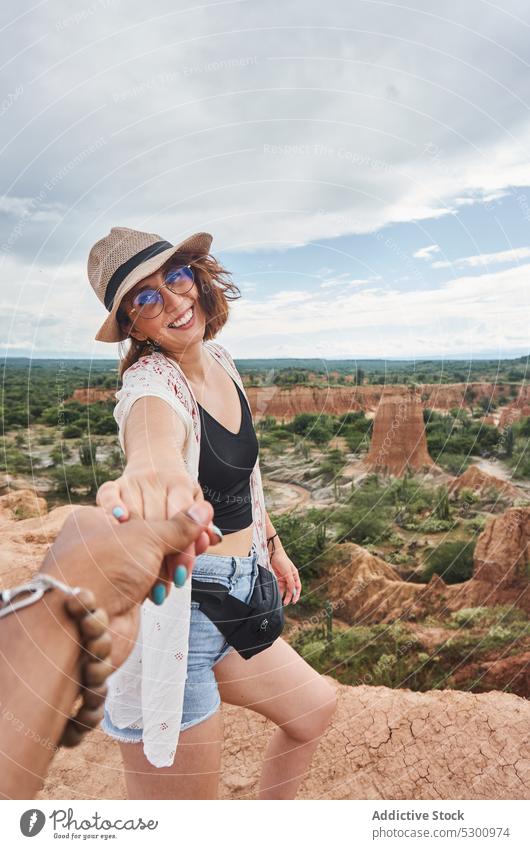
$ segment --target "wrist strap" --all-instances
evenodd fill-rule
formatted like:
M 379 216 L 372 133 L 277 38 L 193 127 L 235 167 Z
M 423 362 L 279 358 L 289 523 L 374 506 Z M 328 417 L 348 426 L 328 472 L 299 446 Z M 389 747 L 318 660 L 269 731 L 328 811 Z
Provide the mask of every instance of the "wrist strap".
M 36 602 L 42 598 L 44 593 L 54 588 L 58 589 L 68 595 L 77 595 L 81 588 L 79 587 L 71 587 L 45 573 L 38 573 L 31 578 L 28 582 L 6 590 L 0 591 L 0 618 L 5 616 L 17 610 L 28 606 Z M 18 596 L 22 596 L 29 593 L 28 597 L 18 599 Z

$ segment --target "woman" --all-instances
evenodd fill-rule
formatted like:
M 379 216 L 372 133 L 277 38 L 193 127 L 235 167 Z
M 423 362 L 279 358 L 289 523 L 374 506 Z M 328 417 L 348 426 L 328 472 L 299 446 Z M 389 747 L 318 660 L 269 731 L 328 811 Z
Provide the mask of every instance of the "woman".
M 209 252 L 212 236 L 199 232 L 175 246 L 156 235 L 126 228 L 114 228 L 91 249 L 88 264 L 89 281 L 109 312 L 95 339 L 112 342 L 130 339 L 122 365 L 123 386 L 114 412 L 127 462 L 122 477 L 99 488 L 98 503 L 122 522 L 136 512 L 148 518 L 169 516 L 198 498 L 197 485 L 214 509 L 214 523 L 221 525 L 219 537 L 193 564 L 193 579 L 220 582 L 245 603 L 251 597 L 259 563 L 275 573 L 286 604 L 297 601 L 301 587 L 298 571 L 282 547 L 264 507 L 256 438 L 242 381 L 228 352 L 213 339 L 228 320 L 228 301 L 239 297 L 239 291 Z M 249 708 L 271 719 L 278 726 L 267 747 L 258 798 L 293 799 L 335 707 L 335 690 L 281 638 L 248 660 L 241 657 L 191 599 L 191 547 L 172 560 L 175 586 L 167 596 L 161 584 L 143 605 L 141 633 L 126 663 L 111 676 L 103 729 L 120 742 L 129 798 L 217 799 L 222 735 L 220 701 Z

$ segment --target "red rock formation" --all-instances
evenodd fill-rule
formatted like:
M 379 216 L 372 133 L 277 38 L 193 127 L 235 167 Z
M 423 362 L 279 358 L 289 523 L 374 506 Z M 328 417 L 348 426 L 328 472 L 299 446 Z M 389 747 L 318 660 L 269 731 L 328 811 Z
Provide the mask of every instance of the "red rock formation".
M 483 691 L 490 690 L 507 690 L 516 693 L 525 698 L 530 698 L 530 651 L 519 654 L 505 657 L 486 659 L 460 667 L 452 677 L 452 684 L 457 687 L 461 684 L 471 680 L 477 681 Z
M 489 520 L 475 547 L 473 579 L 487 583 L 498 589 L 505 588 L 527 582 L 529 577 L 528 569 L 530 548 L 530 508 L 510 508 L 501 515 Z
M 287 422 L 302 412 L 339 415 L 352 411 L 362 410 L 368 413 L 375 413 L 385 392 L 391 392 L 403 397 L 409 390 L 408 385 L 393 385 L 333 386 L 313 386 L 299 385 L 284 389 L 274 385 L 263 387 L 250 386 L 246 389 L 252 411 L 256 420 L 268 415 Z M 497 401 L 506 394 L 503 384 L 483 383 L 458 383 L 454 384 L 420 384 L 419 390 L 422 407 L 445 412 L 453 408 L 464 408 L 469 410 L 472 396 L 474 405 L 484 398 Z M 114 399 L 115 389 L 94 389 L 75 389 L 71 400 L 87 403 Z M 501 417 L 507 413 L 509 406 L 502 409 Z
M 329 564 L 325 571 L 325 579 L 315 583 L 332 603 L 335 614 L 349 624 L 362 624 L 425 619 L 427 615 L 443 615 L 463 608 L 480 606 L 513 605 L 530 612 L 530 583 L 528 575 L 530 527 L 530 508 L 510 508 L 500 516 L 491 518 L 479 538 L 475 549 L 473 578 L 461 584 L 446 585 L 442 578 L 435 574 L 427 585 L 403 581 L 392 567 L 360 546 L 350 543 L 344 543 L 331 549 L 327 556 Z
M 90 404 L 103 401 L 111 400 L 115 400 L 115 394 L 117 390 L 117 387 L 112 389 L 105 389 L 89 387 L 90 388 L 82 388 L 74 390 L 73 394 L 69 401 L 76 401 L 82 404 Z
M 19 490 L 12 491 L 0 497 L 0 525 L 5 520 L 9 521 L 15 519 L 26 519 L 47 515 L 47 504 L 45 499 L 40 497 L 32 490 Z
M 324 580 L 314 584 L 331 600 L 335 615 L 349 624 L 363 624 L 422 619 L 427 615 L 446 608 L 450 589 L 439 576 L 434 575 L 428 585 L 404 581 L 390 565 L 360 546 L 353 543 L 342 543 L 328 553 Z
M 465 472 L 456 478 L 448 484 L 448 490 L 451 495 L 455 495 L 465 489 L 470 489 L 474 492 L 483 495 L 490 487 L 510 498 L 516 498 L 521 497 L 521 493 L 515 486 L 508 482 L 487 473 L 474 464 L 467 468 Z
M 247 391 L 252 409 L 258 418 L 262 415 L 269 415 L 288 421 L 301 412 L 327 413 L 339 415 L 351 411 L 361 410 L 372 413 L 376 411 L 384 394 L 393 393 L 402 396 L 410 390 L 409 385 L 378 385 L 313 387 L 300 385 L 287 389 L 276 387 L 249 387 Z M 432 384 L 420 384 L 417 390 L 423 407 L 444 412 L 455 407 L 469 410 L 471 404 L 476 405 L 483 399 L 498 401 L 506 395 L 506 388 L 502 384 L 482 383 Z
M 516 421 L 522 417 L 526 417 L 530 416 L 530 385 L 524 382 L 520 387 L 517 397 L 507 405 L 503 407 L 500 413 L 498 427 L 502 429 L 509 427 Z
M 370 448 L 364 462 L 370 470 L 400 476 L 404 474 L 407 469 L 413 471 L 442 471 L 433 461 L 428 452 L 423 415 L 423 408 L 420 396 L 409 390 L 400 395 L 387 393 L 383 396 L 375 416 Z

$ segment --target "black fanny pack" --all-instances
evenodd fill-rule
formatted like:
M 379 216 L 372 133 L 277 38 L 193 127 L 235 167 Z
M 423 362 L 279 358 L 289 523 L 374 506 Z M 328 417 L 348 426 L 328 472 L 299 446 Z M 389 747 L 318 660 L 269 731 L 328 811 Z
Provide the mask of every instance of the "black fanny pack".
M 199 603 L 199 608 L 216 626 L 229 644 L 233 646 L 243 658 L 247 659 L 267 648 L 280 636 L 284 626 L 284 610 L 278 583 L 273 572 L 257 564 L 258 572 L 253 592 L 249 602 L 245 603 L 229 593 L 229 588 L 218 582 L 206 582 L 192 578 L 191 599 Z

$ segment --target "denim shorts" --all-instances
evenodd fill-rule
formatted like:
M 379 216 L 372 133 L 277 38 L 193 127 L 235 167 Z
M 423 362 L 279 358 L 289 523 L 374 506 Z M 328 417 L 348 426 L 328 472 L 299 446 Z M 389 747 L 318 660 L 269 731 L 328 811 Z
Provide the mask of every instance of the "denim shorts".
M 219 708 L 221 701 L 213 667 L 233 649 L 216 626 L 199 608 L 199 602 L 191 601 L 188 658 L 183 707 L 180 730 L 184 730 L 208 718 Z M 202 554 L 195 558 L 192 575 L 194 579 L 219 582 L 228 588 L 229 593 L 246 603 L 250 600 L 258 574 L 258 555 L 253 546 L 248 556 Z M 123 742 L 142 742 L 142 729 L 137 727 L 118 728 L 113 725 L 105 708 L 104 718 L 100 725 L 101 730 Z

